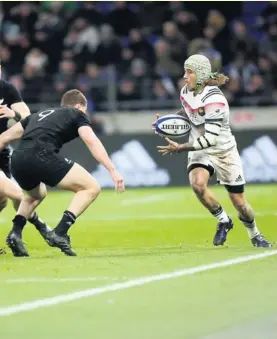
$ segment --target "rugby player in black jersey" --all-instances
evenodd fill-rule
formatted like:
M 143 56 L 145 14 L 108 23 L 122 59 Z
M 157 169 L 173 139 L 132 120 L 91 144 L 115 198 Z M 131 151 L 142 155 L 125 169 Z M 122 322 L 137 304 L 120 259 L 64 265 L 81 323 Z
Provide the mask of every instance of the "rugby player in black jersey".
M 13 252 L 19 252 L 23 255 L 29 255 L 22 241 L 21 233 L 30 215 L 46 196 L 46 185 L 75 192 L 75 194 L 68 208 L 64 213 L 59 223 L 47 236 L 51 245 L 59 248 L 67 255 L 75 257 L 76 253 L 72 250 L 69 237 L 67 233 L 69 229 L 76 220 L 100 194 L 100 187 L 94 178 L 80 165 L 62 157 L 59 153 L 62 145 L 78 137 L 82 139 L 95 159 L 107 169 L 113 179 L 116 191 L 121 192 L 125 191 L 123 178 L 114 166 L 101 142 L 93 131 L 87 115 L 87 101 L 85 97 L 79 90 L 73 89 L 64 94 L 61 101 L 61 107 L 47 109 L 31 115 L 18 123 L 0 136 L 0 150 L 4 148 L 11 140 L 21 139 L 18 146 L 14 151 L 11 160 L 11 169 L 14 177 L 25 192 L 25 196 L 20 205 L 17 214 L 13 220 L 13 227 L 7 238 L 7 243 Z
M 0 135 L 8 129 L 8 123 L 11 118 L 17 122 L 31 114 L 30 113 L 29 108 L 24 102 L 18 90 L 10 83 L 1 79 L 1 64 L 0 67 Z M 0 212 L 6 207 L 8 199 L 11 199 L 16 210 L 18 209 L 20 202 L 23 198 L 23 192 L 19 186 L 11 180 L 10 165 L 10 147 L 5 147 L 0 153 Z M 51 230 L 44 222 L 40 220 L 35 211 L 31 218 L 28 219 L 38 230 L 47 242 L 46 233 Z M 0 248 L 0 254 L 6 253 Z M 15 252 L 14 255 L 21 255 Z

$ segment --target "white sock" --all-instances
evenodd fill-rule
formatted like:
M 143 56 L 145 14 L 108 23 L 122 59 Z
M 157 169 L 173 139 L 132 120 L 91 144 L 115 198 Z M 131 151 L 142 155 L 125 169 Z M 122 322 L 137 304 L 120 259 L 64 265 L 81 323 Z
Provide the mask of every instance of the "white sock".
M 258 229 L 256 223 L 254 218 L 254 220 L 250 222 L 242 219 L 239 216 L 239 218 L 246 228 L 247 231 L 250 239 L 251 239 L 260 234 L 259 230 Z
M 223 209 L 221 206 L 215 211 L 211 213 L 217 218 L 219 222 L 229 222 L 229 218 L 227 214 Z

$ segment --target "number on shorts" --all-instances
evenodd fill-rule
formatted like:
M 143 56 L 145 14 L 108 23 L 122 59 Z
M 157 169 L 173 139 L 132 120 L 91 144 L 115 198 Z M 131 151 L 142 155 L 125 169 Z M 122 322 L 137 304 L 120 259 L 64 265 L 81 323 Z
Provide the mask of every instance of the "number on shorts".
M 40 118 L 39 117 L 38 121 L 44 120 L 43 119 L 55 112 L 55 110 L 46 110 L 42 112 L 41 112 L 38 114 Z

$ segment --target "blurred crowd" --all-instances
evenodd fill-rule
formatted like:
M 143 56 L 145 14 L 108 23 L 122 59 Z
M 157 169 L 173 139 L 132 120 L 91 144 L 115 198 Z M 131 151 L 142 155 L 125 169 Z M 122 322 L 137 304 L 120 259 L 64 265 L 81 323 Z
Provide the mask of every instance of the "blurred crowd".
M 50 105 L 58 103 L 62 93 L 69 88 L 79 88 L 87 95 L 90 111 L 106 111 L 110 109 L 124 109 L 131 110 L 174 107 L 179 98 L 179 91 L 183 84 L 183 65 L 185 58 L 194 53 L 202 53 L 210 58 L 214 71 L 220 70 L 229 75 L 230 81 L 224 89 L 231 105 L 268 105 L 276 103 L 277 93 L 277 2 L 265 2 L 257 15 L 253 17 L 250 25 L 244 22 L 243 2 L 226 3 L 222 6 L 216 2 L 194 3 L 178 1 L 160 2 L 153 1 L 137 2 L 103 2 L 99 1 L 77 2 L 45 1 L 41 2 L 2 2 L 0 13 L 1 39 L 0 55 L 4 77 L 10 81 L 21 91 L 25 101 L 29 104 L 38 105 Z

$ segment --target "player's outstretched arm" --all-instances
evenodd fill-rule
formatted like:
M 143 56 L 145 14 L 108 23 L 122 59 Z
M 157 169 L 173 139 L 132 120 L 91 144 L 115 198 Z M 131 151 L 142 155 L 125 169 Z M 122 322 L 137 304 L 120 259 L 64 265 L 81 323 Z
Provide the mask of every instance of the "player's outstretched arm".
M 80 137 L 86 145 L 91 153 L 95 159 L 105 167 L 109 172 L 115 184 L 115 187 L 118 192 L 122 192 L 125 190 L 124 183 L 124 179 L 116 169 L 109 156 L 105 148 L 99 139 L 92 130 L 89 126 L 83 126 L 78 128 L 78 132 Z
M 6 118 L 15 120 L 17 122 L 25 118 L 29 115 L 30 115 L 30 111 L 28 107 L 24 101 L 23 100 L 20 93 L 13 84 L 9 83 L 5 83 L 6 101 L 6 105 L 0 105 L 0 118 Z
M 0 151 L 5 147 L 7 146 L 10 141 L 16 140 L 22 137 L 24 133 L 24 129 L 21 123 L 16 123 L 14 126 L 0 135 Z

